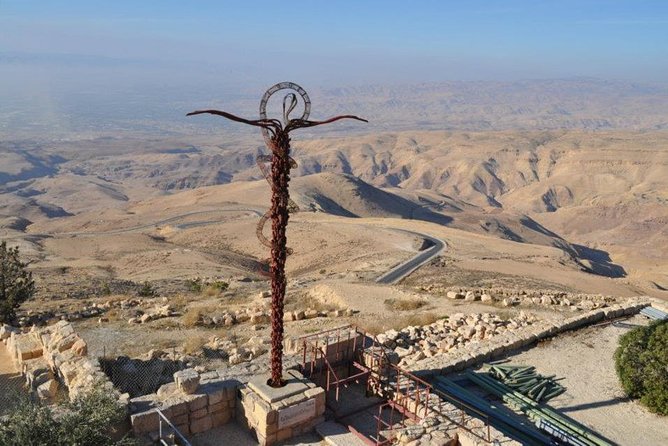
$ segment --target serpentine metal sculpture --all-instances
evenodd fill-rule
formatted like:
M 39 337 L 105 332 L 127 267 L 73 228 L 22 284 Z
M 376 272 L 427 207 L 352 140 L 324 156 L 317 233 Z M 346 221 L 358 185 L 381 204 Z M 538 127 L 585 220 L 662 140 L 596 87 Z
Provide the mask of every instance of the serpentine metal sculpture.
M 261 219 L 258 225 L 257 234 L 261 242 L 271 248 L 270 272 L 271 278 L 272 304 L 271 322 L 272 326 L 271 337 L 271 378 L 268 385 L 279 387 L 284 384 L 282 376 L 284 298 L 286 289 L 285 262 L 292 250 L 286 246 L 286 230 L 290 212 L 298 210 L 298 206 L 289 198 L 290 169 L 298 166 L 290 156 L 290 140 L 289 133 L 294 130 L 331 123 L 343 119 L 351 119 L 368 122 L 364 119 L 351 115 L 343 115 L 320 121 L 307 120 L 310 114 L 311 102 L 305 90 L 292 82 L 282 82 L 273 86 L 266 91 L 260 103 L 260 119 L 250 120 L 220 110 L 202 110 L 189 113 L 187 115 L 212 114 L 245 124 L 260 127 L 267 146 L 272 154 L 258 156 L 256 161 L 272 189 L 271 208 Z M 283 97 L 283 121 L 267 118 L 267 105 L 270 98 L 274 93 L 284 89 L 294 90 Z M 305 109 L 300 118 L 289 118 L 299 102 L 297 94 L 301 97 Z M 272 241 L 267 240 L 262 231 L 264 224 L 270 217 L 272 221 Z M 271 171 L 266 170 L 265 162 L 271 162 Z

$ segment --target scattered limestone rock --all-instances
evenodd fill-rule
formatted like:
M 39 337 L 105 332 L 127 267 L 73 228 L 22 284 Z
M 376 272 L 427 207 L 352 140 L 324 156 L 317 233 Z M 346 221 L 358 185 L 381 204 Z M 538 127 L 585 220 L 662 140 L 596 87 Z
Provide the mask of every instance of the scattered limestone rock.
M 458 292 L 452 291 L 448 291 L 446 294 L 447 297 L 451 299 L 463 299 L 465 296 L 462 294 Z
M 378 341 L 386 347 L 392 349 L 399 357 L 402 365 L 410 365 L 425 358 L 447 353 L 455 349 L 466 348 L 479 342 L 496 336 L 504 332 L 517 330 L 530 325 L 536 321 L 536 317 L 522 311 L 514 318 L 505 321 L 497 315 L 489 313 L 454 313 L 447 318 L 441 319 L 429 325 L 416 327 L 412 326 L 399 330 L 389 330 L 376 336 Z
M 200 377 L 198 373 L 193 369 L 186 369 L 174 373 L 174 381 L 178 389 L 185 394 L 194 394 L 199 386 L 200 381 Z
M 472 291 L 468 291 L 465 295 L 464 301 L 473 301 L 478 300 L 479 296 L 478 296 Z
M 54 379 L 50 379 L 37 387 L 36 391 L 39 398 L 43 400 L 48 400 L 53 399 L 56 395 L 58 388 L 58 382 Z
M 2 324 L 2 326 L 0 326 L 0 340 L 5 340 L 11 337 L 12 333 L 19 333 L 18 329 L 13 327 L 6 324 Z

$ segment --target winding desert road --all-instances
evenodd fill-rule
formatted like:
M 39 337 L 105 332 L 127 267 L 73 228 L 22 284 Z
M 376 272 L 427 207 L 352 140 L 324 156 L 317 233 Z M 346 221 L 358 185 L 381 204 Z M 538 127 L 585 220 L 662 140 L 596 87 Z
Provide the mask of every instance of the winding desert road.
M 446 247 L 446 243 L 439 239 L 423 233 L 396 229 L 415 236 L 421 237 L 433 244 L 410 259 L 396 266 L 376 279 L 376 283 L 387 284 L 393 284 L 398 282 L 410 274 L 418 268 L 431 260 L 440 254 Z
M 432 244 L 431 246 L 419 252 L 413 257 L 408 260 L 397 265 L 387 272 L 378 277 L 375 282 L 381 284 L 393 284 L 398 282 L 432 259 L 439 255 L 447 246 L 445 242 L 427 234 L 396 228 L 388 227 L 387 229 L 398 231 L 418 237 L 423 238 Z M 234 208 L 191 212 L 175 216 L 155 222 L 124 228 L 106 231 L 96 232 L 68 232 L 57 234 L 58 235 L 80 237 L 126 233 L 145 229 L 152 228 L 174 223 L 180 220 L 191 216 L 231 212 L 248 212 L 260 216 L 264 214 L 257 209 L 246 207 Z M 209 225 L 219 223 L 218 219 L 207 220 L 181 223 L 173 225 L 180 229 L 184 229 Z M 52 234 L 29 234 L 35 236 L 52 236 Z

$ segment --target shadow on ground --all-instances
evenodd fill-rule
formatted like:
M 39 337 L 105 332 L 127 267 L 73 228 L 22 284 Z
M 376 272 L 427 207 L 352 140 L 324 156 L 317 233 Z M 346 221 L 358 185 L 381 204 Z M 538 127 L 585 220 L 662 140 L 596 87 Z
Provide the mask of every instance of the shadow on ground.
M 586 266 L 589 272 L 599 275 L 615 278 L 626 277 L 627 273 L 624 268 L 620 265 L 613 263 L 608 252 L 601 250 L 592 248 L 582 245 L 573 244 L 572 246 L 574 247 L 579 258 L 588 261 Z

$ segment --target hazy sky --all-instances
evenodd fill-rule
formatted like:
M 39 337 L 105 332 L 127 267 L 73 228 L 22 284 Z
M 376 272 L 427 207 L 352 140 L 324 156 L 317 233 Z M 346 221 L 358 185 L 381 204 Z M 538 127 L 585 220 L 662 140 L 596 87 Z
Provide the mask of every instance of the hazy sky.
M 0 0 L 0 69 L 4 67 L 7 79 L 23 67 L 47 64 L 56 76 L 94 79 L 103 72 L 127 80 L 156 76 L 165 82 L 225 80 L 230 83 L 249 82 L 265 85 L 279 79 L 303 79 L 316 84 L 344 84 L 482 79 L 504 80 L 579 76 L 668 82 L 668 1 L 617 0 L 435 1 L 282 1 L 88 0 Z

